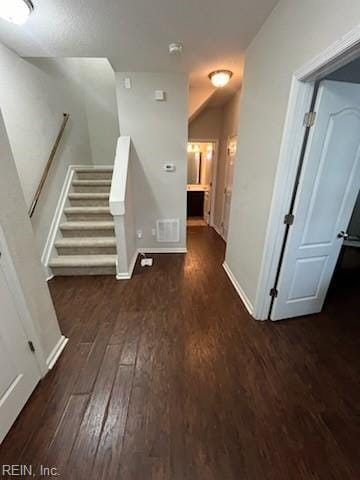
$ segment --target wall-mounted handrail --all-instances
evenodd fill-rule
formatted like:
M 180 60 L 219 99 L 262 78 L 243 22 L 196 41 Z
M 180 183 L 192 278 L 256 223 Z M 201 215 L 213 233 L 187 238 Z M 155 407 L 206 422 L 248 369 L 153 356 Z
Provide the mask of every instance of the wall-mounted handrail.
M 35 193 L 28 212 L 30 217 L 32 217 L 39 199 L 41 193 L 54 158 L 57 150 L 65 129 L 67 123 L 70 116 L 67 112 L 63 114 L 63 120 L 59 132 L 57 136 L 46 165 L 44 171 L 40 180 L 39 185 Z

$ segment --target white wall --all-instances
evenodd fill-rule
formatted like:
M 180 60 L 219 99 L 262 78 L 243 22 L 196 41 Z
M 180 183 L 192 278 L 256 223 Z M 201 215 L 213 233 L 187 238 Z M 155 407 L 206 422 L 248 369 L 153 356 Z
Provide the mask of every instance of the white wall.
M 221 133 L 223 112 L 221 107 L 206 107 L 189 125 L 188 136 L 189 140 L 198 140 L 219 139 Z
M 112 165 L 114 162 L 117 140 L 119 136 L 119 131 L 116 96 L 115 79 L 115 74 L 108 60 L 104 58 L 83 58 L 77 60 L 79 64 L 81 72 L 81 83 L 84 93 L 85 103 L 89 132 L 90 145 L 93 164 L 100 165 Z
M 60 339 L 61 334 L 52 302 L 41 265 L 34 236 L 29 218 L 27 214 L 27 209 L 15 164 L 10 148 L 2 117 L 0 112 L 0 152 L 1 164 L 0 187 L 0 223 L 5 234 L 10 253 L 21 284 L 26 303 L 43 350 L 46 359 Z
M 360 3 L 356 0 L 344 0 L 340 2 L 336 0 L 282 0 L 275 8 L 246 52 L 245 74 L 241 101 L 238 152 L 230 219 L 230 227 L 226 260 L 241 287 L 252 303 L 255 298 L 274 183 L 292 75 L 297 69 L 344 35 L 358 24 L 360 16 Z
M 95 59 L 22 59 L 0 43 L 0 103 L 13 154 L 23 190 L 27 206 L 30 205 L 61 124 L 63 112 L 70 113 L 70 118 L 43 191 L 32 219 L 32 223 L 36 238 L 39 252 L 43 249 L 66 173 L 69 164 L 92 164 L 94 159 L 100 163 L 113 163 L 114 157 L 113 153 L 118 135 L 118 130 L 116 114 L 115 84 L 110 72 L 111 68 L 107 60 Z
M 130 135 L 133 145 L 131 157 L 134 186 L 133 195 L 134 199 L 136 227 L 143 230 L 143 238 L 138 241 L 138 247 L 149 248 L 180 248 L 186 246 L 186 183 L 187 155 L 186 151 L 187 139 L 188 87 L 186 75 L 181 73 L 149 73 L 133 72 L 133 73 L 116 73 L 117 95 L 120 130 L 121 135 Z M 152 234 L 152 230 L 156 225 L 156 219 L 179 218 L 181 222 L 181 243 L 157 243 L 155 238 Z M 154 90 L 166 90 L 166 101 L 157 103 L 154 99 Z M 174 163 L 177 171 L 170 173 L 163 172 L 163 165 L 168 162 Z M 124 77 L 130 77 L 132 81 L 132 89 L 124 89 Z

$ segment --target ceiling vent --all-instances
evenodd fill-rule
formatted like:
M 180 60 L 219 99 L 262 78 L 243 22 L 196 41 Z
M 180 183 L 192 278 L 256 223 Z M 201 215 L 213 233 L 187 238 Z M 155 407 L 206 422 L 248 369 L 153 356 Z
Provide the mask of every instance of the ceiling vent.
M 157 241 L 160 242 L 175 243 L 180 241 L 180 223 L 179 219 L 164 219 L 162 220 L 157 220 L 156 225 Z

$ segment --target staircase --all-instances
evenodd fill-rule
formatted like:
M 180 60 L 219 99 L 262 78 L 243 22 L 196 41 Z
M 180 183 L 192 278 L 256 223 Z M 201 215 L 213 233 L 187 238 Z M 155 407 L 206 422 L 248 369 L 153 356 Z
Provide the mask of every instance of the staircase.
M 112 175 L 112 168 L 80 168 L 75 170 L 64 208 L 49 264 L 53 275 L 116 275 L 116 260 L 117 256 L 114 223 L 109 207 L 109 198 Z

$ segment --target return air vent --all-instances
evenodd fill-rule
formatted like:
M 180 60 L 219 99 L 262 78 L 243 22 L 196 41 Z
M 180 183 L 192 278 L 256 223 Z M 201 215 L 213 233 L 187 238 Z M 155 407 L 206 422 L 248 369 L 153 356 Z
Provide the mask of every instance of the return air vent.
M 165 242 L 174 243 L 180 241 L 180 223 L 179 219 L 165 219 L 161 220 L 157 220 L 156 224 L 157 240 L 159 242 Z

